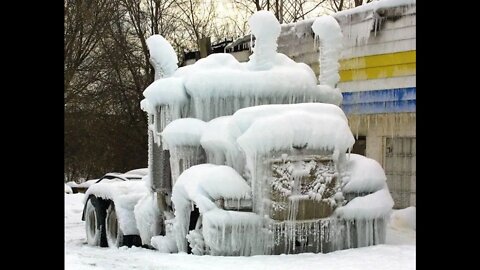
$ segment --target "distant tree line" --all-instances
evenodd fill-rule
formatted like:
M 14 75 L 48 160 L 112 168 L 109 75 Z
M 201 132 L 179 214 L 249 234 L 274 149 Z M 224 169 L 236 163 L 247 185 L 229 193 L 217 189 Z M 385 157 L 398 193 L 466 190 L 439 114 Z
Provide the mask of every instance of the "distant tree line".
M 229 37 L 237 37 L 247 34 L 247 23 L 248 15 L 259 9 L 268 9 L 277 13 L 274 5 L 279 1 L 233 0 L 229 1 L 197 0 L 64 0 L 64 166 L 65 182 L 99 177 L 107 172 L 115 171 L 122 172 L 135 168 L 147 166 L 147 126 L 145 113 L 140 110 L 140 102 L 143 98 L 142 91 L 154 80 L 154 71 L 149 62 L 149 54 L 145 39 L 154 34 L 161 34 L 170 42 L 177 52 L 181 66 L 185 50 L 196 50 L 200 39 L 210 36 L 214 41 Z M 345 8 L 344 1 L 327 0 L 317 1 L 295 0 L 284 0 L 290 3 L 296 2 L 293 15 L 297 20 L 305 17 L 312 6 L 330 4 L 338 10 Z M 237 17 L 223 16 L 218 6 L 220 2 L 237 8 L 240 12 Z M 346 2 L 357 4 L 358 0 Z

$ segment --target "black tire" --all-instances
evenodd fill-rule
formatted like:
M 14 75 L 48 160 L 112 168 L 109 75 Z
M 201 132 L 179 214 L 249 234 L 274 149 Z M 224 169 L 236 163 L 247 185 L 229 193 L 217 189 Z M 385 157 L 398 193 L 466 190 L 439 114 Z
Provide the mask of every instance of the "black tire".
M 85 211 L 85 223 L 87 243 L 90 245 L 104 247 L 108 246 L 105 235 L 104 210 L 102 211 L 99 200 L 93 197 L 88 199 Z
M 109 248 L 110 247 L 120 247 L 124 245 L 124 235 L 119 225 L 117 216 L 114 203 L 112 202 L 108 208 L 106 212 L 106 217 L 105 221 L 106 227 L 106 236 Z

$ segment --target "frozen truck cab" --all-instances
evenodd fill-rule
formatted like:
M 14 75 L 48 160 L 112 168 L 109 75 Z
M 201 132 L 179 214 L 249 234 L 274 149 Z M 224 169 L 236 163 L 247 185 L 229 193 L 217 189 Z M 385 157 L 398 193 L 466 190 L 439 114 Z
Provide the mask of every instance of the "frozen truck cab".
M 341 249 L 385 243 L 385 222 L 393 205 L 383 170 L 376 161 L 349 152 L 355 141 L 344 112 L 338 107 L 343 97 L 336 86 L 338 82 L 338 59 L 340 55 L 342 34 L 337 22 L 330 16 L 319 17 L 312 27 L 320 41 L 320 84 L 311 68 L 276 51 L 280 25 L 272 13 L 260 10 L 250 17 L 249 23 L 252 33 L 256 38 L 252 56 L 248 62 L 240 63 L 230 54 L 212 54 L 190 66 L 178 68 L 176 56 L 170 44 L 160 35 L 151 36 L 147 41 L 151 56 L 151 62 L 156 70 L 155 80 L 145 91 L 141 106 L 148 116 L 148 173 L 141 186 L 129 187 L 130 183 L 125 183 L 114 193 L 125 197 L 116 203 L 119 225 L 122 232 L 140 236 L 141 244 L 152 247 L 162 252 L 186 252 L 195 254 L 228 255 L 284 254 L 307 252 L 328 252 Z M 93 226 L 88 218 L 86 227 L 92 226 L 92 231 L 104 236 L 103 226 Z M 104 191 L 90 192 L 92 198 L 100 198 Z M 118 211 L 119 204 L 124 209 L 133 209 L 133 217 L 130 211 Z M 99 203 L 94 209 L 107 207 Z

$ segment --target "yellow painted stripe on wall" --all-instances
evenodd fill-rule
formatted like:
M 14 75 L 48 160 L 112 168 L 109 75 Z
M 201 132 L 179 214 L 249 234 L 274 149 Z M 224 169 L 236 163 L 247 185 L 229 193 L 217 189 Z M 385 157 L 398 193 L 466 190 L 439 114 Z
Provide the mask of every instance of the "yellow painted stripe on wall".
M 403 76 L 412 75 L 416 75 L 416 63 L 408 63 L 406 64 L 401 64 L 375 67 L 358 69 L 350 70 L 344 70 L 340 71 L 340 82 L 352 81 L 357 80 L 363 80 L 376 79 L 396 77 Z
M 416 63 L 416 50 L 411 50 L 413 51 L 408 51 L 392 53 L 366 56 L 342 60 L 340 62 L 340 70 L 349 70 L 369 68 L 386 66 L 406 64 L 412 63 Z

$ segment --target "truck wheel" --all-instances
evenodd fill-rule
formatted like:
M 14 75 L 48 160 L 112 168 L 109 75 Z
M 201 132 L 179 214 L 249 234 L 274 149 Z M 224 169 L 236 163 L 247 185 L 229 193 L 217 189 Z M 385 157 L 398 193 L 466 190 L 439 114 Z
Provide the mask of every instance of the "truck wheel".
M 108 246 L 113 247 L 119 247 L 124 245 L 124 237 L 123 233 L 120 228 L 118 221 L 114 203 L 112 202 L 108 208 L 106 214 L 106 236 L 108 244 Z
M 87 202 L 85 213 L 85 223 L 87 243 L 93 246 L 99 246 L 103 247 L 107 246 L 105 239 L 105 224 L 103 224 L 102 219 L 98 209 L 93 205 L 92 201 L 97 198 L 91 198 Z

